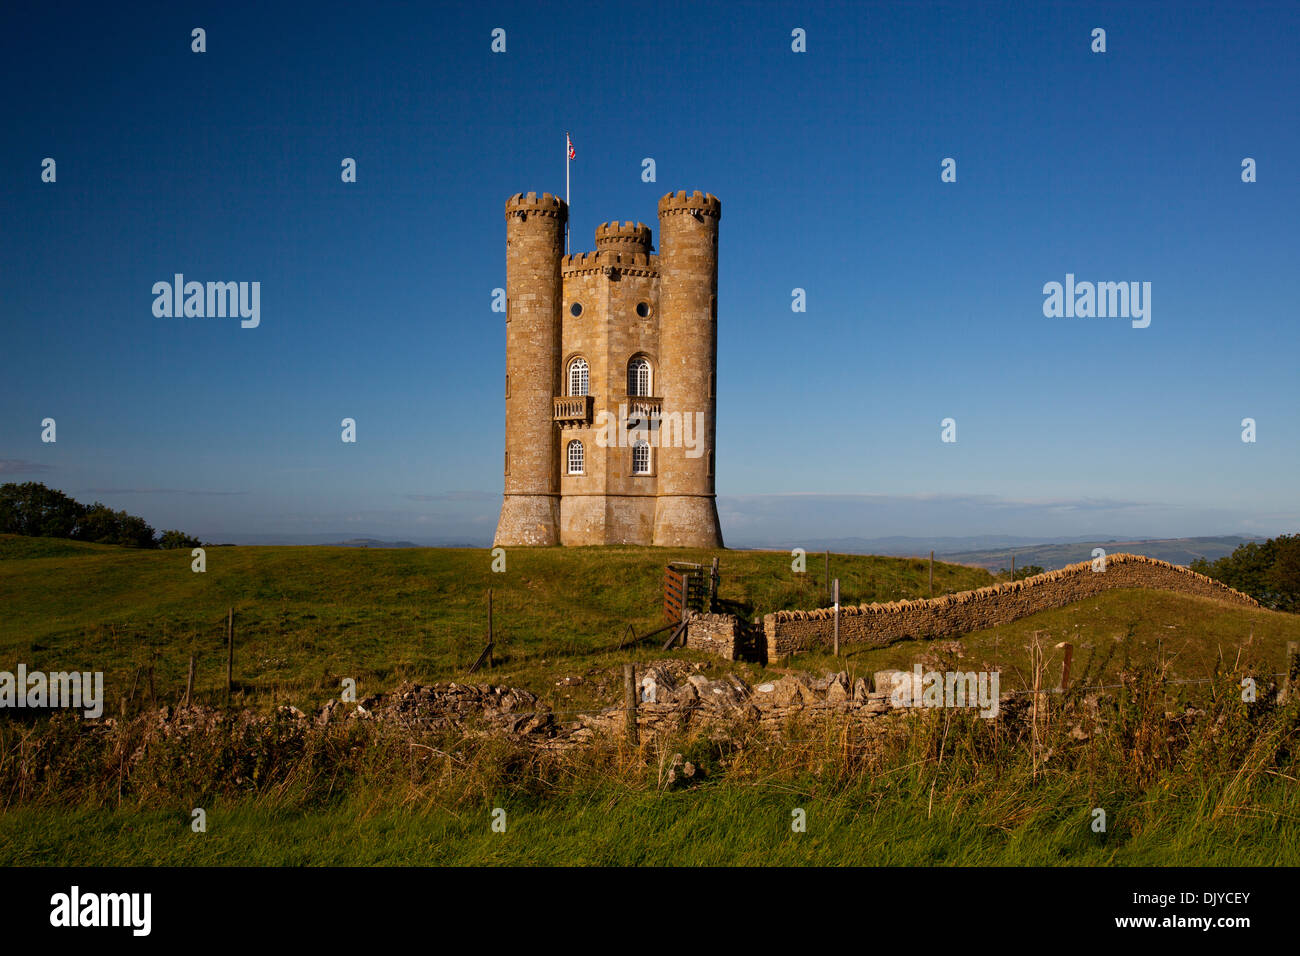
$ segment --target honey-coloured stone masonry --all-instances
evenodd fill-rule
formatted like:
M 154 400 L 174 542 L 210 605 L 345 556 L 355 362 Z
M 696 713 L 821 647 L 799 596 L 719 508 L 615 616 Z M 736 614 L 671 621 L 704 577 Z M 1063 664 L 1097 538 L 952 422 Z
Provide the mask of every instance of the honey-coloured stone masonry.
M 718 231 L 722 204 L 711 194 L 679 192 L 666 194 L 658 204 L 661 250 L 655 254 L 650 226 L 630 221 L 604 223 L 596 231 L 594 252 L 564 255 L 567 203 L 551 194 L 515 194 L 506 203 L 507 238 L 504 499 L 494 546 L 633 544 L 704 548 L 723 547 L 716 505 L 715 467 Z

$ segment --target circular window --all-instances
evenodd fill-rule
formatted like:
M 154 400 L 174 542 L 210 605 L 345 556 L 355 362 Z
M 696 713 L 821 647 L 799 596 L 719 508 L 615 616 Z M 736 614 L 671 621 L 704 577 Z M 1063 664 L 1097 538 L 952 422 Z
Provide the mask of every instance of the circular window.
M 577 302 L 573 302 L 570 308 L 571 316 L 577 317 L 582 314 L 583 308 L 581 304 Z
M 644 302 L 639 302 L 636 307 L 636 311 L 637 315 L 643 318 L 647 317 L 650 311 L 648 303 Z

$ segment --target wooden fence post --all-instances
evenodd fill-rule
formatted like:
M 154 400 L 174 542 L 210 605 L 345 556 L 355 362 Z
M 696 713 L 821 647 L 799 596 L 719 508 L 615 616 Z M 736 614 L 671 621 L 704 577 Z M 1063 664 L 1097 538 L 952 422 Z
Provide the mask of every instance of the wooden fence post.
M 834 617 L 833 646 L 834 656 L 838 658 L 839 654 L 840 614 L 840 586 L 839 579 L 835 578 L 833 584 Z
M 635 665 L 630 662 L 624 664 L 625 704 L 625 717 L 627 728 L 627 737 L 629 744 L 636 746 L 639 742 L 637 723 L 637 697 L 635 675 Z
M 1073 650 L 1073 645 L 1069 642 L 1062 642 L 1056 646 L 1064 650 L 1064 656 L 1060 686 L 1061 691 L 1065 691 L 1069 684 Z
M 716 613 L 717 609 L 717 593 L 719 589 L 720 578 L 719 563 L 719 558 L 715 556 L 712 560 L 709 591 L 709 613 Z
M 1037 766 L 1039 755 L 1039 720 L 1040 700 L 1043 666 L 1043 656 L 1039 636 L 1039 631 L 1035 630 L 1032 636 L 1032 642 L 1030 646 L 1030 654 L 1033 685 L 1032 689 L 1031 732 L 1032 770 L 1033 780 L 1037 779 Z
M 233 683 L 233 606 L 230 606 L 228 610 L 227 642 L 228 648 L 226 684 L 226 700 L 228 706 L 231 699 Z
M 488 657 L 487 662 L 489 669 L 494 668 L 493 648 L 494 644 L 493 613 L 493 592 L 490 587 L 487 594 L 488 604 Z
M 1295 684 L 1293 678 L 1300 669 L 1300 660 L 1298 656 L 1300 652 L 1300 642 L 1294 641 L 1288 641 L 1286 645 L 1283 669 L 1282 701 L 1289 700 Z

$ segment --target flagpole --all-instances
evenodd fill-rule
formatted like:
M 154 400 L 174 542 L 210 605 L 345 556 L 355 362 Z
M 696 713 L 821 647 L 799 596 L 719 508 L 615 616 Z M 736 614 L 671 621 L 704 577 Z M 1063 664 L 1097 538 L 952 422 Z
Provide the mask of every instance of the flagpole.
M 570 185 L 570 137 L 566 130 L 566 145 L 565 149 L 566 165 L 566 210 L 569 205 Z M 569 230 L 568 217 L 566 217 L 565 254 L 569 255 Z

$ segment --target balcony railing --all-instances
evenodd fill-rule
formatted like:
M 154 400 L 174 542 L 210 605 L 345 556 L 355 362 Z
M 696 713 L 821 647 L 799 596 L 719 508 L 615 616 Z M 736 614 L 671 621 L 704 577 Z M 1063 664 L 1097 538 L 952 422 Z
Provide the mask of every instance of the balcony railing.
M 658 419 L 661 413 L 662 403 L 662 397 L 634 396 L 628 396 L 628 420 L 643 419 Z
M 553 420 L 562 426 L 579 426 L 592 424 L 593 418 L 593 396 L 554 396 L 553 401 Z M 662 409 L 662 397 L 628 396 L 625 407 L 627 421 L 633 423 L 638 422 L 649 423 L 658 422 Z
M 590 424 L 592 420 L 593 396 L 555 396 L 553 400 L 553 420 L 562 426 L 574 426 Z

